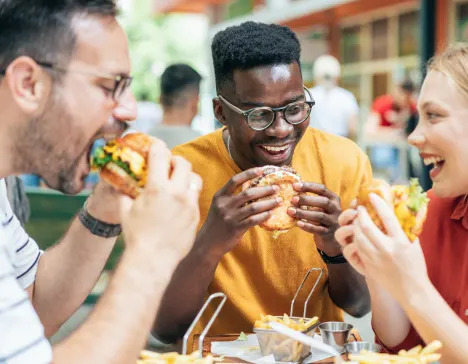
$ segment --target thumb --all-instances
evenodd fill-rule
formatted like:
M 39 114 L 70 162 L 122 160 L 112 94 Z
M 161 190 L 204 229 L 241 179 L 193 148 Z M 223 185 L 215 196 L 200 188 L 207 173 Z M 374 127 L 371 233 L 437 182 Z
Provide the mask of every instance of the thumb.
M 133 205 L 134 201 L 133 199 L 127 196 L 123 195 L 121 196 L 120 197 L 120 214 L 121 220 L 122 222 L 126 221 L 129 215 Z

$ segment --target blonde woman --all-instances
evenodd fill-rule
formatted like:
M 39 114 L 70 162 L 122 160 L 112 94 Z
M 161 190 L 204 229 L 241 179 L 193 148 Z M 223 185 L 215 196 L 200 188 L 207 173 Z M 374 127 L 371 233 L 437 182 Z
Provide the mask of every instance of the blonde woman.
M 371 296 L 373 317 L 372 322 L 377 338 L 389 352 L 395 352 L 437 339 L 443 342 L 443 363 L 468 363 L 468 198 L 468 102 L 468 45 L 452 46 L 429 63 L 427 76 L 423 84 L 418 104 L 420 119 L 418 126 L 409 137 L 409 142 L 418 148 L 426 164 L 433 164 L 430 174 L 433 181 L 433 189 L 429 193 L 430 200 L 427 220 L 419 242 L 410 243 L 389 207 L 378 196 L 372 195 L 371 201 L 385 224 L 387 234 L 382 233 L 373 223 L 364 207 L 343 212 L 340 218 L 340 227 L 335 236 L 342 246 L 344 255 L 353 266 L 366 277 Z

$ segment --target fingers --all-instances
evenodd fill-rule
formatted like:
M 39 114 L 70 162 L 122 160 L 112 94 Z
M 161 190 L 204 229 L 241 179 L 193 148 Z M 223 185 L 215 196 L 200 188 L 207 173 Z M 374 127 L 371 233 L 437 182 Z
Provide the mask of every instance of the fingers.
M 318 224 L 323 225 L 327 227 L 334 225 L 336 225 L 336 221 L 334 216 L 329 214 L 322 211 L 314 211 L 306 210 L 299 208 L 288 208 L 288 214 L 300 220 L 306 220 L 309 222 L 314 222 Z
M 297 206 L 306 206 L 317 207 L 322 209 L 328 213 L 333 213 L 337 212 L 341 207 L 337 205 L 337 201 L 335 198 L 334 200 L 327 197 L 321 196 L 316 196 L 303 194 L 303 195 L 293 197 L 292 203 Z
M 338 219 L 338 222 L 340 226 L 343 226 L 351 224 L 357 216 L 357 210 L 353 209 L 348 209 L 341 213 Z
M 370 196 L 370 200 L 382 222 L 384 225 L 385 229 L 390 236 L 397 237 L 402 237 L 405 235 L 397 218 L 394 212 L 386 202 L 379 196 L 371 192 Z
M 365 269 L 362 261 L 359 255 L 358 249 L 356 244 L 354 243 L 348 245 L 343 248 L 343 255 L 351 266 L 359 273 L 362 275 L 365 275 Z
M 192 168 L 191 163 L 182 157 L 178 156 L 174 156 L 172 159 L 172 164 L 173 170 L 170 179 L 173 183 L 173 187 L 181 191 L 186 191 L 189 187 L 192 180 Z
M 352 243 L 354 236 L 354 229 L 352 225 L 346 225 L 337 229 L 335 233 L 335 238 L 339 244 L 343 247 L 344 247 L 350 243 Z
M 247 190 L 243 191 L 235 196 L 234 196 L 232 201 L 234 206 L 242 206 L 246 203 L 251 201 L 255 201 L 260 199 L 274 195 L 279 190 L 279 186 L 273 185 L 275 186 L 268 186 L 256 187 L 248 188 Z
M 370 217 L 367 211 L 364 207 L 360 206 L 358 208 L 358 214 L 357 218 L 354 223 L 354 226 L 358 226 L 361 233 L 376 246 L 381 246 L 383 241 L 385 240 L 386 236 L 374 223 Z
M 299 220 L 296 225 L 305 231 L 306 231 L 313 234 L 325 234 L 329 232 L 329 228 L 311 223 L 306 221 Z
M 243 229 L 247 229 L 251 227 L 256 226 L 263 222 L 267 220 L 271 215 L 269 211 L 266 211 L 249 217 L 245 219 L 240 222 L 239 227 Z
M 131 214 L 130 212 L 134 202 L 134 200 L 127 196 L 123 195 L 119 197 L 120 203 L 120 215 L 121 221 L 126 221 L 127 217 Z
M 253 168 L 242 172 L 232 177 L 221 190 L 221 193 L 224 194 L 230 195 L 234 194 L 239 187 L 244 183 L 256 177 L 260 176 L 263 172 L 263 168 Z
M 339 198 L 336 194 L 325 187 L 324 185 L 316 183 L 308 182 L 300 182 L 298 183 L 294 183 L 293 187 L 296 191 L 303 192 L 310 192 L 320 196 L 326 197 L 326 198 L 334 200 L 339 200 Z
M 356 244 L 359 252 L 364 258 L 366 257 L 368 258 L 377 255 L 378 251 L 376 247 L 365 234 L 361 228 L 360 222 L 356 219 L 353 223 L 354 231 L 354 241 Z
M 251 216 L 259 214 L 263 212 L 269 211 L 279 206 L 282 201 L 281 198 L 274 198 L 253 202 L 241 208 L 240 209 L 237 216 L 238 219 L 241 220 L 245 219 Z
M 147 181 L 146 185 L 148 189 L 159 189 L 162 185 L 166 184 L 169 178 L 170 163 L 171 159 L 171 154 L 165 143 L 158 139 L 155 139 L 151 146 L 148 157 L 148 170 Z

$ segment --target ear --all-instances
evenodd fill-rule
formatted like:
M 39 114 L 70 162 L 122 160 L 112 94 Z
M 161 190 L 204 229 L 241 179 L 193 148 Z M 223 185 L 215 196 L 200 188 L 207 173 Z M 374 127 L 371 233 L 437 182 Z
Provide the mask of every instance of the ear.
M 221 124 L 226 125 L 228 124 L 224 115 L 223 107 L 219 98 L 217 97 L 216 97 L 212 99 L 213 105 L 213 111 L 216 118 Z
M 50 88 L 51 80 L 44 77 L 44 71 L 31 57 L 22 56 L 15 59 L 7 68 L 5 75 L 5 79 L 10 90 L 13 99 L 17 104 L 25 113 L 32 114 L 37 112 L 37 110 L 41 108 L 42 102 L 47 93 Z

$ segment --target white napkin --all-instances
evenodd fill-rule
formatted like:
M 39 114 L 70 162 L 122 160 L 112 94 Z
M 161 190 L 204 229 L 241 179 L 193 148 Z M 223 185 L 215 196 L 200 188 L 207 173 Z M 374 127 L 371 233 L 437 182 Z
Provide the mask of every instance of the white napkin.
M 260 350 L 257 338 L 255 334 L 247 335 L 247 340 L 243 341 L 238 340 L 225 342 L 211 342 L 211 353 L 212 353 L 218 356 L 222 356 L 238 358 L 251 363 L 267 364 L 271 364 L 275 363 L 273 355 L 271 355 L 264 357 Z M 328 353 L 321 352 L 313 349 L 312 355 L 303 363 L 311 363 L 331 357 Z M 320 335 L 315 335 L 314 339 L 322 342 Z

